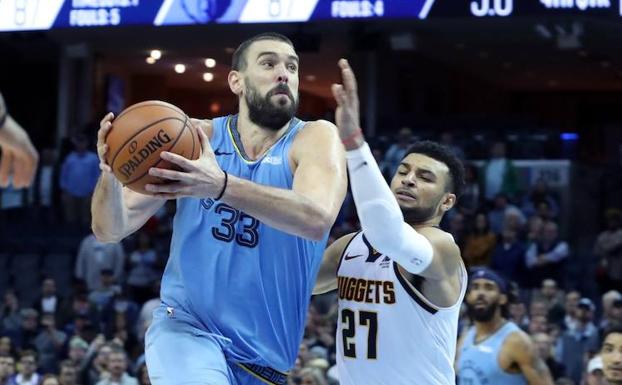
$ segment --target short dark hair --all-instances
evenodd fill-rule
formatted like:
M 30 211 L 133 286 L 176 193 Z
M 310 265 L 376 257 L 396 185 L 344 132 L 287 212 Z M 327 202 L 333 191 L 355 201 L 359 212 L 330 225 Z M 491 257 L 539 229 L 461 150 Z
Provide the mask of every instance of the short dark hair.
M 247 49 L 255 42 L 263 40 L 272 40 L 281 41 L 286 43 L 293 47 L 295 46 L 290 39 L 283 35 L 278 33 L 272 32 L 266 32 L 254 36 L 242 42 L 238 47 L 233 54 L 232 61 L 232 69 L 236 71 L 241 71 L 245 69 L 247 65 L 246 54 Z
M 605 329 L 603 333 L 602 338 L 603 344 L 608 335 L 617 333 L 618 334 L 622 334 L 622 323 L 614 323 Z
M 36 363 L 37 359 L 37 354 L 34 350 L 28 349 L 20 352 L 19 356 L 20 360 L 26 357 L 33 357 Z
M 450 192 L 456 195 L 456 197 L 460 197 L 464 188 L 465 172 L 463 163 L 449 147 L 440 144 L 436 142 L 426 140 L 414 143 L 406 152 L 403 158 L 413 153 L 422 154 L 434 159 L 447 165 L 451 177 L 450 182 L 447 184 L 446 191 Z

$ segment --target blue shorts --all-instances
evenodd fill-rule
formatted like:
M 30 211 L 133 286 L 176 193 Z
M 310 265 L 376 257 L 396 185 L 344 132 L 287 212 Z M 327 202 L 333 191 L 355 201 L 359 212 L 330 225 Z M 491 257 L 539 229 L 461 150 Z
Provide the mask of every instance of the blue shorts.
M 279 385 L 283 385 L 287 383 L 286 375 L 275 370 L 254 365 L 239 364 L 227 360 L 224 353 L 231 341 L 223 337 L 210 333 L 199 327 L 194 319 L 189 315 L 179 310 L 160 306 L 154 313 L 153 321 L 146 333 L 145 340 L 145 353 L 147 366 L 152 385 Z

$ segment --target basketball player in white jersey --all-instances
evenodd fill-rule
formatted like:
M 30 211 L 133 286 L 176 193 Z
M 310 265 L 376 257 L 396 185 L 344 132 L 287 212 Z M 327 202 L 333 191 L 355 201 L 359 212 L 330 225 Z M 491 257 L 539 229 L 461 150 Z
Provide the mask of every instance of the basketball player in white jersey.
M 326 250 L 315 293 L 339 289 L 339 313 L 337 335 L 337 358 L 340 385 L 446 385 L 455 383 L 454 360 L 460 306 L 467 286 L 467 275 L 459 250 L 452 236 L 438 228 L 443 215 L 454 206 L 463 184 L 463 165 L 450 150 L 434 142 L 419 142 L 407 151 L 389 187 L 384 180 L 359 127 L 359 105 L 354 74 L 346 61 L 339 61 L 344 85 L 333 85 L 333 93 L 337 101 L 336 121 L 342 141 L 345 146 L 352 190 L 362 228 L 361 232 L 347 235 L 337 240 Z
M 459 385 L 479 385 L 490 384 L 519 385 L 554 385 L 546 363 L 538 355 L 531 338 L 515 324 L 507 319 L 508 313 L 508 283 L 493 271 L 485 268 L 480 268 L 473 271 L 470 278 L 466 301 L 470 316 L 476 324 L 460 337 L 456 366 Z
M 7 187 L 11 176 L 13 188 L 22 188 L 30 186 L 33 180 L 37 167 L 39 156 L 28 135 L 25 131 L 8 113 L 2 94 L 0 94 L 0 147 L 2 150 L 2 156 L 0 160 L 0 187 Z

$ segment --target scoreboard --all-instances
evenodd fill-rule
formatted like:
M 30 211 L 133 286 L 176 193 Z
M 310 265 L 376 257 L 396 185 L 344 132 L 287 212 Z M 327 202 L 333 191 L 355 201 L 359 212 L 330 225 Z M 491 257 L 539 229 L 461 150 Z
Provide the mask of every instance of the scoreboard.
M 418 20 L 433 18 L 455 17 L 479 19 L 484 18 L 512 18 L 530 16 L 582 15 L 622 20 L 622 0 L 0 0 L 0 31 L 41 30 L 56 28 L 78 28 L 133 25 L 187 25 L 213 23 L 269 23 L 348 19 L 389 19 L 400 18 Z

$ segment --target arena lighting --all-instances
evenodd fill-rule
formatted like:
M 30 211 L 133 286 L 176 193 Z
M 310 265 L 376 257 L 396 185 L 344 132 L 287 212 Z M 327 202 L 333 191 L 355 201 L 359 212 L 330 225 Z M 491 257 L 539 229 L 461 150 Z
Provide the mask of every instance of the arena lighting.
M 181 74 L 185 72 L 186 68 L 187 67 L 183 64 L 176 64 L 174 68 L 175 72 L 178 72 L 176 73 Z
M 159 50 L 152 50 L 150 53 L 150 57 L 156 60 L 160 59 L 162 55 L 161 51 Z
M 566 133 L 561 133 L 560 136 L 561 140 L 566 141 L 574 141 L 579 139 L 579 135 L 580 134 L 576 133 L 564 132 Z
M 207 58 L 205 61 L 205 66 L 208 68 L 214 68 L 216 64 L 216 60 L 212 58 Z
M 203 80 L 207 82 L 211 82 L 214 78 L 214 74 L 209 72 L 207 72 L 203 74 Z
M 151 56 L 150 56 L 146 58 L 146 62 L 149 64 L 153 64 L 156 63 L 156 59 Z

